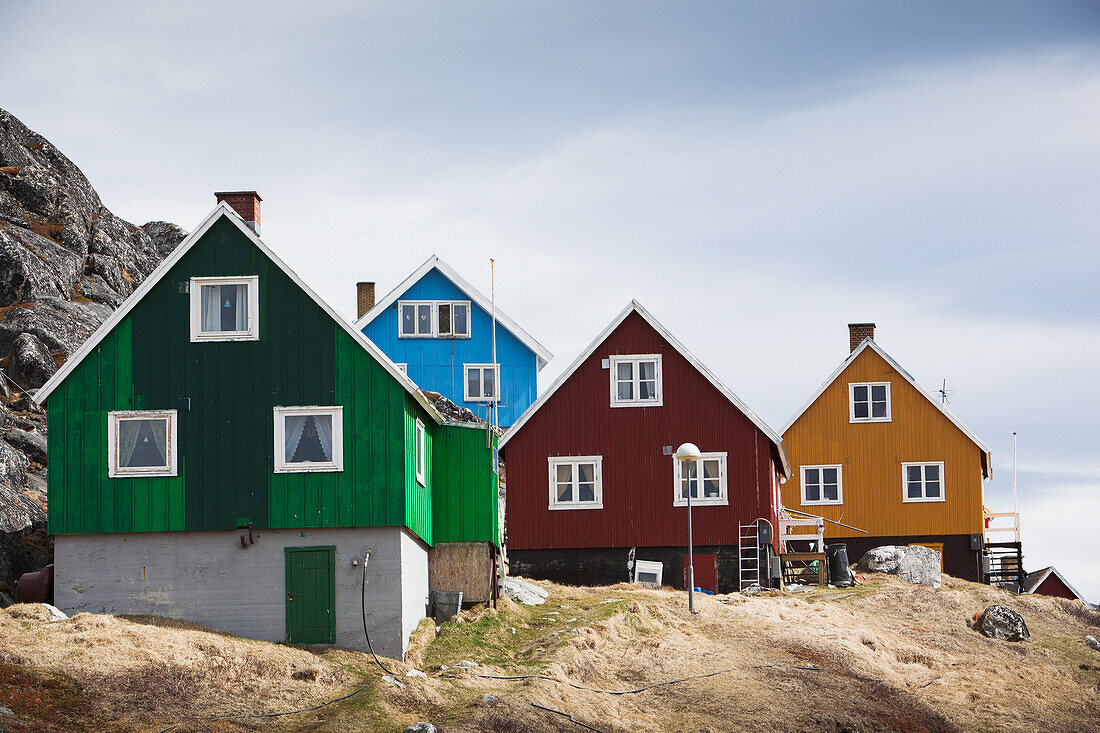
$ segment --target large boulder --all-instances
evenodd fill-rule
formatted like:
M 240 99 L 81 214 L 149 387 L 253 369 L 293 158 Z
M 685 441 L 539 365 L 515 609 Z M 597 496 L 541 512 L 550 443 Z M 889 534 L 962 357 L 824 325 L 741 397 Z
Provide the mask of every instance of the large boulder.
M 23 389 L 39 388 L 57 371 L 57 364 L 51 354 L 38 338 L 29 333 L 22 333 L 15 340 L 9 370 L 12 380 Z
M 1013 610 L 1001 605 L 995 605 L 986 608 L 977 621 L 976 627 L 979 632 L 990 638 L 1012 641 L 1030 641 L 1031 636 L 1022 616 Z
M 940 553 L 929 548 L 917 545 L 901 546 L 888 545 L 874 548 L 865 553 L 860 559 L 856 567 L 857 571 L 895 574 L 902 580 L 908 583 L 937 588 L 941 585 L 940 571 L 941 563 Z

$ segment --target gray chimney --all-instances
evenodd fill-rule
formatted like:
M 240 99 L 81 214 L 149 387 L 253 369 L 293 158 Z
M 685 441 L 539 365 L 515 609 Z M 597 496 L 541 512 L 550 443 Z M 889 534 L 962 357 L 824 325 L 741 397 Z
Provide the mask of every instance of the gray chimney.
M 875 323 L 848 323 L 850 334 L 850 353 L 855 351 L 865 339 L 874 339 Z
M 359 282 L 357 285 L 357 309 L 358 313 L 357 318 L 364 316 L 375 304 L 375 282 Z

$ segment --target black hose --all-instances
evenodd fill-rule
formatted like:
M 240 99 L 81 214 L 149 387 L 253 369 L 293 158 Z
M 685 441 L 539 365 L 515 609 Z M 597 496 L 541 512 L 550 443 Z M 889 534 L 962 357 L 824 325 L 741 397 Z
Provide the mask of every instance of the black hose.
M 530 703 L 534 707 L 565 717 L 576 725 L 595 732 L 598 733 L 604 733 L 600 730 L 577 720 L 570 714 L 560 711 L 541 705 L 534 703 Z
M 366 599 L 367 571 L 367 565 L 371 552 L 368 550 L 365 555 L 363 561 L 362 590 L 361 600 L 362 620 L 364 632 L 368 648 L 376 664 L 385 672 L 391 676 L 396 677 L 393 672 L 386 668 L 379 659 L 373 649 L 367 627 L 366 613 L 365 609 Z

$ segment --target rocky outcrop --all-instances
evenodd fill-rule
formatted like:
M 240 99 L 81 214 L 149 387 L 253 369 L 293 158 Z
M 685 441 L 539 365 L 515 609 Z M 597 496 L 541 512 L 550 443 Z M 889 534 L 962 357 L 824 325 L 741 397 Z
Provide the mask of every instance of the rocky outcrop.
M 982 634 L 990 638 L 1012 641 L 1031 641 L 1031 635 L 1022 616 L 1013 610 L 1001 605 L 987 607 L 976 623 L 976 629 Z
M 51 143 L 0 108 L 0 406 L 0 534 L 42 528 L 45 517 L 45 414 L 29 399 L 136 288 L 158 264 L 187 234 L 174 224 L 155 220 L 139 228 L 111 214 L 81 171 Z M 0 542 L 0 583 L 11 581 L 6 576 L 12 565 Z
M 905 546 L 891 546 L 876 547 L 865 553 L 857 563 L 856 570 L 863 572 L 874 572 L 896 574 L 902 580 L 908 583 L 938 588 L 941 584 L 940 571 L 941 562 L 940 553 L 929 548 L 915 545 Z

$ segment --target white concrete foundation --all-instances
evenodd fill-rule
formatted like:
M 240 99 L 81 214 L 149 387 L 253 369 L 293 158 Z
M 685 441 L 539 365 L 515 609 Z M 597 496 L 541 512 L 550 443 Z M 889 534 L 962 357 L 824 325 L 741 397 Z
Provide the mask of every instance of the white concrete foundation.
M 276 642 L 286 641 L 285 547 L 335 546 L 335 629 L 337 646 L 366 651 L 361 610 L 363 555 L 370 549 L 367 583 L 367 625 L 375 652 L 393 658 L 403 658 L 411 634 L 428 609 L 428 548 L 404 527 L 358 528 L 253 531 L 254 544 L 242 549 L 240 537 L 248 538 L 248 530 L 209 532 L 173 532 L 55 536 L 55 604 L 67 613 L 148 614 L 188 620 L 240 636 Z

